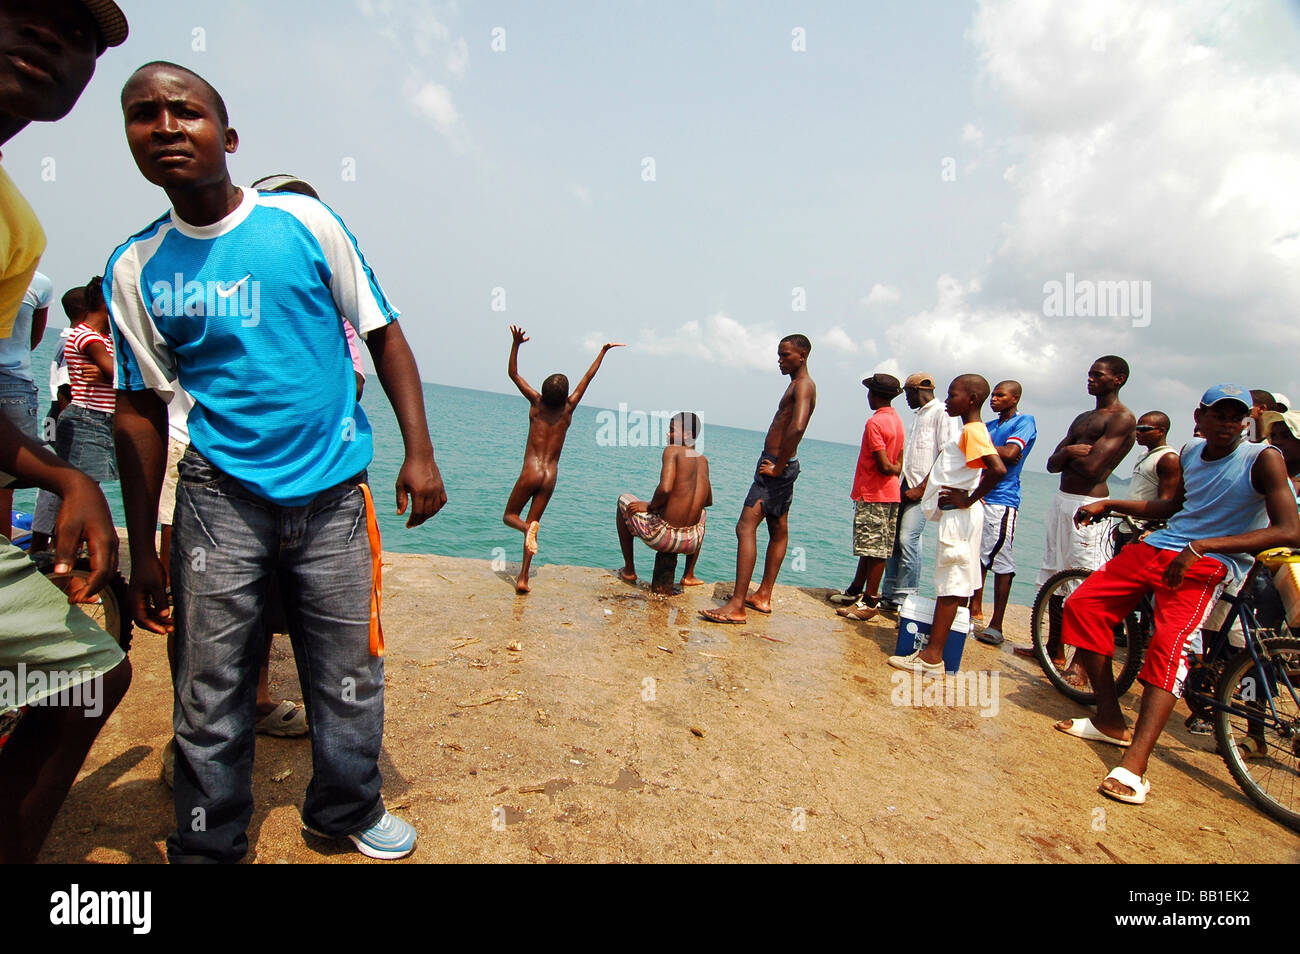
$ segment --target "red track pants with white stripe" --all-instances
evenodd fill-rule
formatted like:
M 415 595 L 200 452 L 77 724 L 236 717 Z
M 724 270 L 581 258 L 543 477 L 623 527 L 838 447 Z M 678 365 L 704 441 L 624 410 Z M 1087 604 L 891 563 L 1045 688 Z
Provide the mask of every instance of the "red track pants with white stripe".
M 1114 629 L 1134 608 L 1145 593 L 1155 591 L 1154 633 L 1138 680 L 1180 696 L 1187 669 L 1185 651 L 1187 640 L 1200 628 L 1217 599 L 1228 571 L 1222 562 L 1204 556 L 1188 567 L 1183 583 L 1175 590 L 1163 585 L 1164 570 L 1178 555 L 1178 551 L 1157 549 L 1139 541 L 1123 547 L 1117 555 L 1088 577 L 1065 601 L 1063 623 L 1064 643 L 1110 656 L 1114 655 Z

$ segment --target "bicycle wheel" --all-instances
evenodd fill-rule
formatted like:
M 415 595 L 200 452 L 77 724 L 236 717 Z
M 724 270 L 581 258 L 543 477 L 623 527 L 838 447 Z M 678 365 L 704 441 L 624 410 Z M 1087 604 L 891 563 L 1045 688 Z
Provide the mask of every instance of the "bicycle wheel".
M 1096 696 L 1081 670 L 1074 671 L 1083 681 L 1082 686 L 1067 678 L 1074 660 L 1074 647 L 1064 645 L 1061 639 L 1061 620 L 1064 601 L 1092 572 L 1081 569 L 1066 569 L 1051 576 L 1038 591 L 1031 612 L 1031 629 L 1035 654 L 1048 679 L 1057 690 L 1074 701 L 1087 705 L 1095 704 Z M 1141 666 L 1147 640 L 1146 627 L 1142 614 L 1135 611 L 1117 628 L 1115 653 L 1112 659 L 1117 694 L 1121 696 L 1131 687 Z
M 132 622 L 128 606 L 126 584 L 120 574 L 114 574 L 110 581 L 96 596 L 93 602 L 75 604 L 77 608 L 115 639 L 124 652 L 129 649 L 132 632 Z M 88 560 L 80 559 L 73 569 L 70 575 L 84 579 L 91 575 Z
M 1274 638 L 1263 641 L 1263 675 L 1268 688 L 1259 685 L 1261 674 L 1248 650 L 1240 652 L 1231 660 L 1218 688 L 1217 702 L 1233 711 L 1215 710 L 1215 732 L 1219 750 L 1234 780 L 1265 814 L 1300 832 L 1300 638 Z M 1266 700 L 1269 693 L 1277 716 L 1275 720 Z

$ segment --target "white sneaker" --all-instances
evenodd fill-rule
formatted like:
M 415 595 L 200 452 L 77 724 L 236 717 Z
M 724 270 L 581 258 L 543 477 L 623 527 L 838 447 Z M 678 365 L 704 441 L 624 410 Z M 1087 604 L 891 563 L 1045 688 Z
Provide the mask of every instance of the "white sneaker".
M 919 672 L 924 675 L 943 676 L 945 671 L 943 662 L 929 663 L 919 658 L 920 649 L 907 656 L 890 656 L 887 661 L 891 667 L 905 671 Z

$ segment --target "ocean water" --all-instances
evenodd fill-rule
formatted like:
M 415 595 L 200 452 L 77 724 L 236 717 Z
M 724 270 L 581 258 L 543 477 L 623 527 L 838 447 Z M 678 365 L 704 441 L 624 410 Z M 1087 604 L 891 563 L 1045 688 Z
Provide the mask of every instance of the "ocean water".
M 504 505 L 520 469 L 528 424 L 527 405 L 522 396 L 424 384 L 424 394 L 435 453 L 448 493 L 447 507 L 422 527 L 407 529 L 395 511 L 394 482 L 403 457 L 400 431 L 378 381 L 371 376 L 362 403 L 375 434 L 375 457 L 369 473 L 386 550 L 505 561 L 514 569 L 521 558 L 522 535 L 501 523 Z M 620 422 L 618 411 L 580 406 L 576 411 L 560 463 L 558 485 L 542 519 L 535 567 L 539 584 L 544 584 L 547 563 L 616 568 L 622 564 L 614 520 L 617 496 L 626 491 L 648 500 L 658 481 L 662 439 L 627 411 Z M 843 588 L 851 580 L 856 564 L 851 548 L 852 504 L 849 495 L 861 434 L 852 434 L 847 444 L 805 439 L 799 450 L 801 468 L 789 520 L 789 547 L 778 581 L 794 586 Z M 715 500 L 697 573 L 707 581 L 734 579 L 736 542 L 734 527 L 763 445 L 763 432 L 710 425 L 706 409 L 696 409 L 705 421 L 699 447 L 709 458 Z M 1012 602 L 1032 604 L 1043 545 L 1042 520 L 1058 479 L 1043 473 L 1025 472 L 1015 551 L 1018 568 L 1012 591 Z M 47 371 L 58 333 L 54 330 L 36 351 L 34 363 L 43 408 L 48 402 Z M 928 525 L 925 535 L 921 589 L 931 596 L 935 527 Z M 119 485 L 103 488 L 118 525 L 124 522 Z M 646 578 L 652 568 L 653 552 L 637 543 L 637 571 Z M 16 492 L 15 508 L 30 511 L 34 506 L 34 491 Z M 760 526 L 756 578 L 760 576 L 767 531 Z M 1040 448 L 1031 457 L 1028 465 L 1042 467 Z M 1040 444 L 1052 445 L 1048 434 Z

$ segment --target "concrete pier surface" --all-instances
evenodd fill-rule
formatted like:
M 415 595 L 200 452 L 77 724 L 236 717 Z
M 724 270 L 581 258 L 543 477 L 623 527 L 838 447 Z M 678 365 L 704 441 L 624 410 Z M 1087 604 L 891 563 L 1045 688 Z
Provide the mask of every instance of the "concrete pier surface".
M 1121 750 L 1054 732 L 1053 720 L 1087 713 L 1052 690 L 1033 662 L 1013 656 L 1011 642 L 1028 642 L 1028 610 L 1011 607 L 1002 648 L 967 643 L 963 679 L 944 705 L 885 664 L 898 632 L 893 621 L 849 622 L 836 617 L 821 591 L 778 586 L 771 617 L 751 613 L 747 625 L 719 626 L 698 618 L 730 584 L 700 586 L 672 599 L 658 599 L 601 569 L 537 566 L 531 595 L 515 596 L 511 572 L 475 560 L 385 553 L 386 725 L 382 766 L 386 805 L 419 831 L 413 862 L 1297 862 L 1300 836 L 1267 818 L 1237 789 L 1211 739 L 1188 734 L 1181 703 L 1153 755 L 1149 802 L 1141 808 L 1115 803 L 1096 791 Z M 132 649 L 134 684 L 91 752 L 40 857 L 45 862 L 160 862 L 174 818 L 170 791 L 159 780 L 160 754 L 171 733 L 172 694 L 163 639 L 137 631 Z M 257 736 L 249 862 L 364 862 L 351 848 L 302 835 L 297 810 L 312 769 L 308 741 Z M 288 638 L 277 638 L 273 651 L 272 696 L 300 699 Z M 1123 699 L 1131 722 L 1138 696 Z M 643 550 L 641 572 L 649 574 L 652 558 Z

